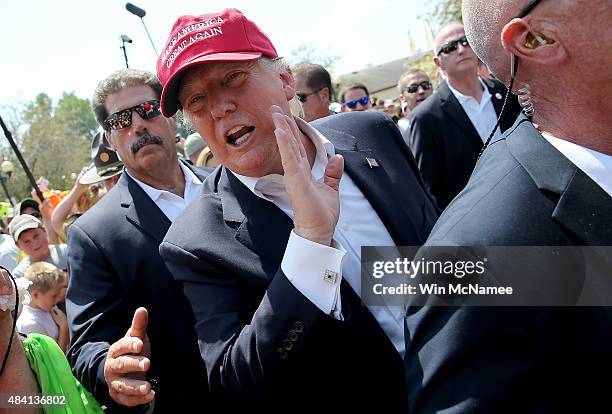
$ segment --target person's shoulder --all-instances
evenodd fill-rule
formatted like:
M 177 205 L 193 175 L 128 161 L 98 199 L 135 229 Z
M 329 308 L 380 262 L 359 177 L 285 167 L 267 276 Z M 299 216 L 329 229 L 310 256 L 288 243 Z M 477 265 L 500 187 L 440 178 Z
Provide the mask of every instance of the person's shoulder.
M 421 121 L 433 121 L 438 119 L 442 115 L 441 106 L 440 96 L 440 92 L 436 92 L 430 96 L 422 102 L 412 111 L 411 116 L 411 126 Z
M 467 185 L 443 212 L 430 235 L 426 244 L 449 245 L 529 245 L 548 237 L 542 229 L 553 229 L 552 214 L 556 203 L 544 195 L 539 189 L 523 166 L 514 158 L 508 147 L 506 138 L 502 137 L 490 145 L 477 165 Z
M 41 318 L 42 314 L 34 309 L 28 306 L 23 306 L 22 310 L 17 320 L 16 328 L 18 332 L 22 333 L 27 335 L 33 333 L 46 333 L 47 331 Z

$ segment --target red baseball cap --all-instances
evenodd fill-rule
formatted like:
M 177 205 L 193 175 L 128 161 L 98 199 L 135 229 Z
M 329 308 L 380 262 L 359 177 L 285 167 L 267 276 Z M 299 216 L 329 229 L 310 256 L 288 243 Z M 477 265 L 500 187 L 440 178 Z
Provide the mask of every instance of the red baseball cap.
M 195 16 L 186 15 L 179 17 L 173 26 L 170 35 L 160 56 L 157 63 L 157 75 L 163 87 L 161 99 L 161 107 L 163 114 L 167 117 L 174 115 L 180 107 L 177 96 L 178 90 L 182 77 L 190 67 L 201 63 L 220 62 L 252 61 L 264 56 L 270 58 L 277 58 L 277 52 L 269 39 L 254 22 L 248 19 L 237 9 L 226 9 L 220 12 Z

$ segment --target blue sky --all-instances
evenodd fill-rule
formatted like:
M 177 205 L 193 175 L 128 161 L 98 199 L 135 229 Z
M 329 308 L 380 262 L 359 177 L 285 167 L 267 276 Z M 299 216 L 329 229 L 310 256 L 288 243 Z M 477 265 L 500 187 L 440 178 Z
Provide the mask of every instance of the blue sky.
M 0 87 L 0 104 L 32 100 L 37 93 L 44 92 L 56 100 L 65 91 L 74 91 L 78 96 L 90 98 L 96 83 L 113 71 L 125 67 L 120 38 L 122 33 L 133 39 L 133 43 L 126 45 L 130 67 L 154 71 L 156 56 L 139 18 L 127 12 L 124 0 L 26 0 L 16 1 L 2 0 L 0 33 L 3 43 L 0 53 L 0 72 L 2 76 Z M 417 16 L 431 0 L 240 0 L 228 1 L 164 0 L 133 0 L 133 4 L 146 10 L 147 14 L 144 19 L 158 51 L 162 49 L 174 20 L 181 14 L 200 14 L 219 11 L 226 7 L 238 8 L 259 25 L 268 35 L 281 55 L 287 55 L 300 44 L 311 43 L 340 57 L 335 67 L 335 73 L 344 74 L 365 67 L 369 64 L 378 64 L 409 55 L 408 33 L 411 29 L 418 45 L 422 43 L 424 30 L 417 20 Z

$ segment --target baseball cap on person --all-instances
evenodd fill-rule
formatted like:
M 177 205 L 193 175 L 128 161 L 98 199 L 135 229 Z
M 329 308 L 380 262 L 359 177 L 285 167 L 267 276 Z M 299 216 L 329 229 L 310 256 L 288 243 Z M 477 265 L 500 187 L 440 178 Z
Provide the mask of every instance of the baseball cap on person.
M 180 107 L 178 100 L 178 88 L 182 78 L 188 68 L 197 64 L 213 62 L 239 62 L 252 61 L 264 56 L 272 59 L 278 57 L 276 50 L 270 40 L 256 24 L 244 16 L 239 10 L 230 8 L 217 13 L 213 13 L 196 16 L 187 15 L 179 17 L 174 24 L 164 48 L 158 59 L 157 66 L 157 75 L 163 87 L 161 99 L 161 108 L 164 116 L 169 117 L 175 114 Z
M 40 208 L 38 202 L 37 202 L 32 198 L 25 198 L 20 202 L 18 212 L 19 210 L 19 214 L 23 214 L 23 211 L 27 208 L 31 208 L 37 211 L 38 212 L 40 212 Z
M 186 138 L 184 148 L 186 158 L 191 158 L 191 156 L 199 150 L 205 147 L 206 145 L 204 141 L 198 133 L 193 133 Z
M 13 219 L 9 225 L 9 233 L 13 238 L 16 243 L 20 236 L 25 230 L 39 228 L 43 227 L 41 221 L 34 217 L 30 215 L 26 214 L 21 214 Z

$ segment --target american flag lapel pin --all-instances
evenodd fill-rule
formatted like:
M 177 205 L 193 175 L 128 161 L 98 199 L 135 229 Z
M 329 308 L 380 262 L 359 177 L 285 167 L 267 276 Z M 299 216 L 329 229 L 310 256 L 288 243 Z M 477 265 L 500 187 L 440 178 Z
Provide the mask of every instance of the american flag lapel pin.
M 378 161 L 374 158 L 366 157 L 367 164 L 368 164 L 370 168 L 374 168 L 379 167 Z

